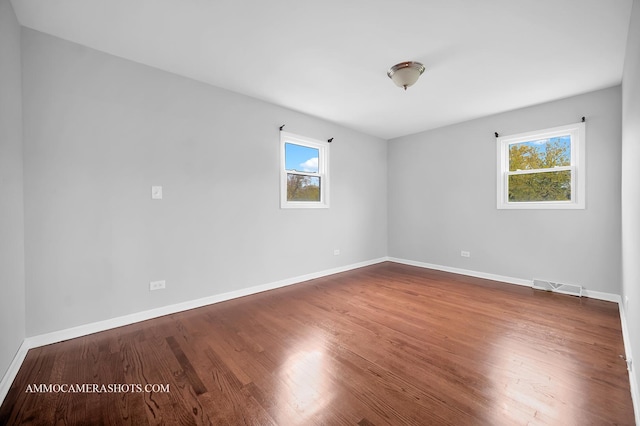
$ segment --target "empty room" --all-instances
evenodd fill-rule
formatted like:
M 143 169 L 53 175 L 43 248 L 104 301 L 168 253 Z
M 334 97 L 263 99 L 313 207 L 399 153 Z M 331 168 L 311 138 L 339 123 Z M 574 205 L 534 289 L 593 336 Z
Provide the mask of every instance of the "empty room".
M 446 0 L 354 1 L 0 0 L 0 424 L 430 425 L 640 425 L 639 365 L 640 337 L 640 0 Z

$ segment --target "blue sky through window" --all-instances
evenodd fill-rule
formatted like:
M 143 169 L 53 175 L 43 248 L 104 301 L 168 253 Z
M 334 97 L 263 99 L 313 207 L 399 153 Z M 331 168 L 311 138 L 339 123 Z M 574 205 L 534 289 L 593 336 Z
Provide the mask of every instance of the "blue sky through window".
M 552 143 L 557 143 L 563 150 L 566 155 L 570 158 L 571 150 L 571 138 L 569 134 L 564 136 L 554 137 L 550 138 L 516 144 L 513 145 L 518 145 L 531 146 L 537 149 L 541 153 L 546 152 L 547 146 Z
M 314 148 L 290 143 L 285 143 L 285 166 L 286 170 L 292 170 L 306 172 L 317 173 L 319 170 L 318 162 L 319 154 L 319 150 Z
M 551 168 L 561 166 L 569 166 L 571 163 L 571 135 L 564 135 L 548 138 L 528 141 L 510 144 L 509 153 L 509 170 L 513 171 L 523 169 Z

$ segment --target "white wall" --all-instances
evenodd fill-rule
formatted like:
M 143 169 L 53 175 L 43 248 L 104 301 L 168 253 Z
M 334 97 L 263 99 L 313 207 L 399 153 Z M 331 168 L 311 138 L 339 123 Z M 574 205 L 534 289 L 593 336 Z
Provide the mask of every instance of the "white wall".
M 105 54 L 23 28 L 25 223 L 27 302 L 27 336 L 31 336 L 150 309 L 382 257 L 387 254 L 386 142 L 301 114 Z M 331 209 L 283 210 L 279 208 L 279 126 L 284 123 L 287 131 L 323 140 L 335 138 L 330 146 Z M 149 280 L 167 280 L 167 290 L 148 292 Z M 164 200 L 150 200 L 151 185 L 163 185 Z M 334 247 L 341 250 L 341 256 L 333 256 Z
M 389 195 L 389 256 L 416 261 L 527 280 L 537 278 L 582 285 L 590 290 L 619 294 L 621 277 L 620 266 L 620 213 L 621 99 L 619 86 L 583 95 L 487 117 L 392 140 L 388 145 Z M 585 210 L 496 210 L 496 142 L 494 132 L 507 135 L 578 122 L 582 116 L 586 116 L 587 194 Z M 461 258 L 460 250 L 471 251 L 471 258 Z
M 0 0 L 0 379 L 4 375 L 25 336 L 25 288 L 24 267 L 23 176 L 21 78 L 20 28 L 10 2 L 6 0 Z
M 631 342 L 632 352 L 635 358 L 635 367 L 633 372 L 636 379 L 636 383 L 640 383 L 640 378 L 638 362 L 640 355 L 640 0 L 634 0 L 628 38 L 622 86 L 622 155 L 622 233 L 623 279 L 622 291 L 623 299 L 628 298 L 626 309 L 627 321 Z

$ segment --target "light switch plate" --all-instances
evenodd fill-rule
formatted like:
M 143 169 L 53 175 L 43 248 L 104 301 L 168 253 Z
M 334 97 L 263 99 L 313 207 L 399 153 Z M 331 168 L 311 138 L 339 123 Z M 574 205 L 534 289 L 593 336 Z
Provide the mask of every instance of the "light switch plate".
M 162 190 L 162 186 L 152 186 L 151 189 L 151 198 L 154 199 L 162 199 L 163 197 Z

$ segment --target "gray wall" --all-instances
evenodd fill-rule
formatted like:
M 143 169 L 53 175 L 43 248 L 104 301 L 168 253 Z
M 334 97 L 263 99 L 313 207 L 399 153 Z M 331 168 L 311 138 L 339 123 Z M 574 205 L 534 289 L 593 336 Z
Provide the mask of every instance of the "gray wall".
M 618 87 L 417 134 L 386 142 L 304 115 L 117 58 L 23 28 L 25 210 L 23 215 L 19 28 L 8 0 L 0 0 L 0 198 L 2 205 L 0 250 L 1 312 L 0 370 L 4 372 L 25 334 L 34 335 L 389 255 L 418 261 L 526 279 L 541 278 L 580 284 L 590 289 L 629 296 L 628 316 L 636 355 L 638 349 L 640 266 L 640 195 L 638 191 L 640 153 L 638 59 L 639 8 L 635 0 L 622 93 Z M 508 211 L 495 209 L 496 132 L 511 134 L 574 122 L 587 115 L 587 209 L 583 211 Z M 278 126 L 285 123 L 288 131 L 322 139 L 336 138 L 331 147 L 331 210 L 281 210 L 278 206 Z M 23 216 L 26 230 L 27 312 L 24 297 Z M 150 185 L 164 185 L 165 200 L 150 201 Z M 167 290 L 149 293 L 149 280 L 167 279 Z M 623 224 L 624 285 L 621 289 L 621 216 Z M 624 149 L 622 212 L 620 193 L 621 149 Z M 470 250 L 472 258 L 460 258 L 460 250 Z M 334 247 L 342 250 L 342 256 L 332 256 Z M 622 119 L 625 142 L 620 147 Z
M 392 140 L 388 146 L 389 200 L 389 255 L 398 258 L 523 279 L 539 278 L 582 285 L 590 290 L 620 294 L 620 227 L 621 97 L 619 86 L 579 96 L 475 120 Z M 582 116 L 586 116 L 587 204 L 586 210 L 497 210 L 496 205 L 496 142 L 494 132 L 507 135 L 578 122 Z M 461 258 L 460 250 L 471 251 L 471 258 Z
M 386 142 L 301 114 L 105 54 L 23 28 L 25 223 L 27 302 L 27 335 L 30 336 L 346 265 L 387 255 Z M 331 209 L 310 210 L 279 209 L 279 126 L 284 123 L 287 131 L 323 140 L 334 137 L 330 149 Z M 158 202 L 150 199 L 151 185 L 163 185 L 164 199 Z M 167 290 L 148 292 L 149 280 L 167 280 Z M 333 256 L 334 247 L 341 250 L 341 256 Z
M 640 384 L 639 364 L 640 356 L 640 165 L 640 0 L 635 0 L 633 4 L 631 22 L 628 37 L 622 87 L 622 103 L 623 107 L 622 126 L 622 222 L 623 280 L 622 290 L 623 300 L 629 298 L 626 311 L 628 328 L 631 339 L 632 352 L 635 358 L 635 366 L 634 371 L 636 383 Z
M 0 379 L 4 375 L 25 336 L 25 289 L 24 266 L 23 177 L 21 77 L 20 28 L 10 2 L 6 0 L 0 0 Z

